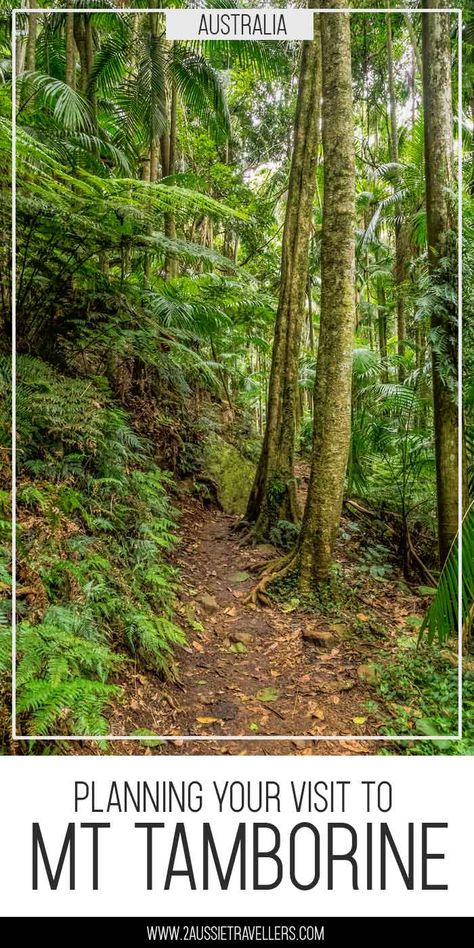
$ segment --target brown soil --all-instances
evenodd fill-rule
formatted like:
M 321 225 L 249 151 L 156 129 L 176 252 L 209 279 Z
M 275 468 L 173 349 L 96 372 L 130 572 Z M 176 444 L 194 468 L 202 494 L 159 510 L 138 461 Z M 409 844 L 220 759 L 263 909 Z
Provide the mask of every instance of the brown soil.
M 272 547 L 244 545 L 235 531 L 235 519 L 215 509 L 207 510 L 188 497 L 182 505 L 181 538 L 177 560 L 181 577 L 178 618 L 187 634 L 187 645 L 176 650 L 176 680 L 163 683 L 155 674 L 132 664 L 120 679 L 125 698 L 111 715 L 111 733 L 119 735 L 137 732 L 178 737 L 152 749 L 136 741 L 108 745 L 114 753 L 226 754 L 371 754 L 380 749 L 381 743 L 361 739 L 377 733 L 391 711 L 384 706 L 375 686 L 360 680 L 358 669 L 374 660 L 391 661 L 397 633 L 410 634 L 404 619 L 424 608 L 421 599 L 403 592 L 395 581 L 375 581 L 359 571 L 360 551 L 366 541 L 366 529 L 339 541 L 338 556 L 342 589 L 356 588 L 353 600 L 326 615 L 293 603 L 294 611 L 284 611 L 284 602 L 258 608 L 244 601 L 258 578 L 258 569 L 276 553 Z M 376 700 L 383 713 L 367 711 L 369 700 Z M 331 640 L 323 642 L 307 636 L 327 632 Z M 247 740 L 260 736 L 278 738 L 271 741 Z M 183 741 L 182 734 L 207 740 Z M 348 735 L 343 740 L 331 741 L 333 735 Z M 221 740 L 228 735 L 241 740 Z

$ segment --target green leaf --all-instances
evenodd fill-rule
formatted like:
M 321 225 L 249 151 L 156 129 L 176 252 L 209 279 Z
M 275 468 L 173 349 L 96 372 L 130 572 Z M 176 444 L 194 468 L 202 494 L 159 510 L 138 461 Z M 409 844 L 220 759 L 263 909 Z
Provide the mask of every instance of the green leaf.
M 141 747 L 154 747 L 166 744 L 166 741 L 158 737 L 154 737 L 148 730 L 143 728 L 139 728 L 132 732 L 132 736 L 138 736 L 142 737 L 139 743 Z
M 278 699 L 279 695 L 279 690 L 272 686 L 268 686 L 257 692 L 256 697 L 259 701 L 266 702 L 272 702 Z
M 244 653 L 248 650 L 247 649 L 244 643 L 240 642 L 235 642 L 230 646 L 230 650 L 235 653 Z

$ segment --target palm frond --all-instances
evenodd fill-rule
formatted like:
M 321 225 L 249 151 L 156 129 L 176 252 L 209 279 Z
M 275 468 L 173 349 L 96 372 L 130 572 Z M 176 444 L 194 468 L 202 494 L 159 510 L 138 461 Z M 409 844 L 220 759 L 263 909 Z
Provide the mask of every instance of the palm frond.
M 452 546 L 442 570 L 437 588 L 432 602 L 424 618 L 420 631 L 420 639 L 425 635 L 430 644 L 436 639 L 440 645 L 444 645 L 448 639 L 457 633 L 459 621 L 459 584 L 458 580 L 459 562 L 459 535 Z M 474 503 L 471 503 L 464 517 L 462 525 L 462 571 L 460 596 L 461 600 L 461 625 L 467 635 L 472 627 L 474 607 Z
M 32 88 L 38 91 L 43 98 L 45 104 L 50 108 L 55 119 L 66 128 L 76 131 L 81 130 L 92 131 L 93 125 L 90 104 L 82 94 L 73 89 L 63 81 L 37 72 L 25 72 L 19 77 L 20 85 L 25 84 L 27 88 Z

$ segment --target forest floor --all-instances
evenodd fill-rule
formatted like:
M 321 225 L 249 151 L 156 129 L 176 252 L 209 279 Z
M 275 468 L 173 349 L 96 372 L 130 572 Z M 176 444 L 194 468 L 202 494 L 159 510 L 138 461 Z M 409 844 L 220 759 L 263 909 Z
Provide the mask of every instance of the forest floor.
M 381 742 L 363 740 L 365 735 L 376 735 L 393 718 L 389 704 L 378 692 L 375 668 L 394 661 L 400 635 L 416 637 L 416 625 L 426 602 L 407 587 L 392 555 L 368 523 L 345 515 L 337 548 L 338 580 L 324 603 L 301 603 L 296 590 L 284 589 L 270 606 L 256 607 L 246 599 L 258 579 L 259 568 L 277 553 L 271 545 L 245 545 L 234 528 L 238 519 L 213 508 L 206 508 L 184 492 L 181 505 L 180 542 L 175 560 L 181 574 L 177 620 L 187 632 L 187 645 L 177 648 L 175 676 L 164 683 L 154 674 L 133 663 L 119 673 L 124 699 L 111 711 L 111 734 L 145 733 L 178 737 L 153 749 L 162 753 L 232 754 L 372 754 L 381 749 Z M 109 745 L 113 753 L 153 753 L 145 740 Z M 386 558 L 387 577 L 374 574 L 370 563 Z M 181 735 L 196 736 L 207 740 L 183 741 Z M 257 737 L 276 737 L 274 741 L 259 741 Z M 329 740 L 339 734 L 343 740 Z

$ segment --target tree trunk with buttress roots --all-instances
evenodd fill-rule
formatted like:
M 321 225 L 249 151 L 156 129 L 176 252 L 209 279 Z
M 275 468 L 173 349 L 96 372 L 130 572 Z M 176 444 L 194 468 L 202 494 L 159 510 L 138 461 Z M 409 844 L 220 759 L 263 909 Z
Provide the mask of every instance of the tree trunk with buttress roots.
M 430 271 L 434 282 L 456 284 L 456 258 L 454 209 L 450 191 L 453 185 L 453 125 L 451 83 L 450 13 L 427 13 L 422 16 L 423 60 L 423 96 L 424 114 L 427 227 Z M 453 381 L 456 374 L 456 314 L 447 302 L 444 311 L 438 306 L 431 316 L 431 328 L 435 335 L 433 354 L 433 393 L 437 486 L 438 532 L 440 563 L 444 563 L 458 528 L 458 412 L 455 394 L 446 382 L 450 374 Z
M 246 520 L 254 524 L 255 537 L 267 537 L 271 529 L 279 520 L 298 521 L 294 467 L 295 418 L 297 409 L 299 349 L 305 311 L 305 296 L 308 282 L 309 250 L 319 137 L 320 100 L 321 94 L 321 64 L 319 18 L 316 14 L 314 40 L 302 43 L 302 50 L 292 156 L 282 246 L 281 279 L 270 374 L 266 424 L 262 450 L 246 513 Z
M 321 269 L 321 314 L 314 398 L 315 407 L 311 474 L 297 557 L 300 585 L 304 590 L 313 583 L 328 580 L 342 507 L 344 483 L 350 444 L 352 366 L 355 319 L 355 170 L 353 105 L 352 101 L 350 23 L 348 13 L 326 14 L 321 13 L 323 82 L 323 121 L 324 191 Z

